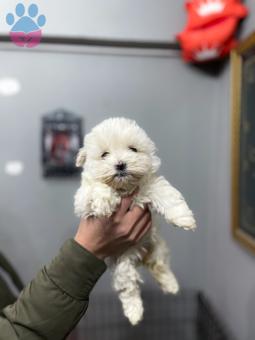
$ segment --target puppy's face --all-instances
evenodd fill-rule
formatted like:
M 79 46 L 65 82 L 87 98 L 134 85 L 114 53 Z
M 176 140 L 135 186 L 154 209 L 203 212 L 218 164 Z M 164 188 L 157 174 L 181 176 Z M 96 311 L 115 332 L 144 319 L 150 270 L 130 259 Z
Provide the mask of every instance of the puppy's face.
M 160 164 L 159 158 L 155 155 L 155 147 L 153 143 L 142 129 L 133 121 L 123 118 L 111 118 L 104 121 L 93 129 L 85 138 L 84 142 L 84 146 L 80 151 L 77 157 L 77 166 L 84 166 L 84 171 L 89 173 L 91 177 L 118 190 L 128 191 L 137 186 L 143 177 L 149 173 L 156 172 Z

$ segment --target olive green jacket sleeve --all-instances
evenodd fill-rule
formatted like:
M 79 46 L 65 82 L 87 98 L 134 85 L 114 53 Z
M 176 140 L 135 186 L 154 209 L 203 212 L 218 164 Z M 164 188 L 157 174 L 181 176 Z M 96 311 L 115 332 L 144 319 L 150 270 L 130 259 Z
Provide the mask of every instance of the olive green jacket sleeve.
M 71 239 L 67 241 L 60 250 L 59 254 L 49 265 L 44 267 L 37 275 L 35 279 L 23 290 L 15 303 L 9 306 L 4 309 L 0 318 L 0 340 L 13 340 L 17 339 L 34 340 L 40 339 L 59 340 L 65 339 L 84 314 L 88 305 L 89 295 L 96 282 L 106 269 L 105 263 L 97 258 Z

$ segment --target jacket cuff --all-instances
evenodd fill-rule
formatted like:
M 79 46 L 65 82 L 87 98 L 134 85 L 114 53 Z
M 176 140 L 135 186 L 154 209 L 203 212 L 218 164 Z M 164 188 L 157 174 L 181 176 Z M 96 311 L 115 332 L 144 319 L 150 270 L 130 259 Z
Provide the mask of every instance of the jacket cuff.
M 106 264 L 84 248 L 73 239 L 70 239 L 65 242 L 56 258 L 46 267 L 46 271 L 49 277 L 55 284 L 57 286 L 69 295 L 78 300 L 83 300 L 88 299 L 90 293 L 99 278 L 104 272 L 106 269 Z

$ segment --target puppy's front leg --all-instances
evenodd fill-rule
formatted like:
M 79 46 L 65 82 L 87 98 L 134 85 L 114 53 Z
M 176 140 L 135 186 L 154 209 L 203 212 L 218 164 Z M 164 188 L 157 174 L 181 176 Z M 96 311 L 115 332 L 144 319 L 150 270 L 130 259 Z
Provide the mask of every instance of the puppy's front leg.
M 109 217 L 110 217 L 120 203 L 121 202 L 121 198 L 113 189 L 106 185 L 101 183 L 97 183 L 93 188 L 91 192 L 91 208 L 93 215 L 93 216 L 100 217 L 104 216 Z
M 101 217 L 105 216 L 109 217 L 115 211 L 121 200 L 120 196 L 112 189 L 108 186 L 104 184 L 100 183 L 84 184 L 77 191 L 75 195 L 74 206 L 75 204 L 75 212 L 77 216 L 85 218 L 89 216 Z
M 196 223 L 192 211 L 190 210 L 181 193 L 176 189 L 162 176 L 154 178 L 149 188 L 148 192 L 151 202 L 152 206 L 159 214 L 163 215 L 168 223 L 172 223 L 187 230 L 196 228 Z

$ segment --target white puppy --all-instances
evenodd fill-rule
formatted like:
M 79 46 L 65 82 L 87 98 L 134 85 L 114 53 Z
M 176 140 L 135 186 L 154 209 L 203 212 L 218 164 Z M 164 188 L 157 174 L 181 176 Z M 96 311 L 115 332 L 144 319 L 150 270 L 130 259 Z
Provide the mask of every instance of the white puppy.
M 77 216 L 85 218 L 89 216 L 110 216 L 120 203 L 121 197 L 131 193 L 139 186 L 139 190 L 133 202 L 142 207 L 147 203 L 152 211 L 152 218 L 157 212 L 164 217 L 167 222 L 186 229 L 194 229 L 196 225 L 192 212 L 187 205 L 180 192 L 175 189 L 165 178 L 156 174 L 160 164 L 159 158 L 155 155 L 156 149 L 154 144 L 136 122 L 125 118 L 110 118 L 95 127 L 84 139 L 84 146 L 80 150 L 77 157 L 76 166 L 83 166 L 81 185 L 75 196 L 75 212 Z M 139 284 L 142 280 L 137 269 L 140 264 L 144 265 L 166 293 L 177 293 L 179 289 L 178 283 L 169 265 L 169 252 L 166 244 L 159 234 L 159 230 L 153 217 L 153 225 L 150 232 L 134 247 L 125 253 L 117 260 L 113 260 L 113 285 L 122 303 L 124 314 L 134 326 L 143 318 L 143 306 L 141 298 Z M 141 252 L 144 248 L 150 250 L 145 259 L 141 259 Z

